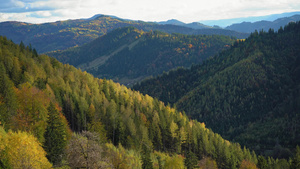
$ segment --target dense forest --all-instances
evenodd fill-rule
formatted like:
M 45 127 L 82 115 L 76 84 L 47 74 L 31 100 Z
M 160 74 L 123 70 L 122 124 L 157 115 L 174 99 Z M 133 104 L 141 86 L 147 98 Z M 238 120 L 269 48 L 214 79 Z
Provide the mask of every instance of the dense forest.
M 214 131 L 220 134 L 227 139 L 245 145 L 255 151 L 267 155 L 286 158 L 290 156 L 293 149 L 300 144 L 300 118 L 299 114 L 300 108 L 300 90 L 299 86 L 300 78 L 300 23 L 293 22 L 275 32 L 271 29 L 267 32 L 261 31 L 259 32 L 255 31 L 244 41 L 238 41 L 228 50 L 224 51 L 209 59 L 202 64 L 193 66 L 191 69 L 178 69 L 157 77 L 146 80 L 132 88 L 138 90 L 142 93 L 147 94 L 172 105 L 179 110 L 186 112 L 188 116 L 203 122 Z
M 220 35 L 232 36 L 238 38 L 245 38 L 250 35 L 247 33 L 241 33 L 234 31 L 214 28 L 208 29 L 194 29 L 183 26 L 173 25 L 161 25 L 156 23 L 150 22 L 137 21 L 122 19 L 105 15 L 101 15 L 90 19 L 83 19 L 60 21 L 50 23 L 38 24 L 34 24 L 19 22 L 0 22 L 0 35 L 5 36 L 10 39 L 11 39 L 16 43 L 24 42 L 25 44 L 34 46 L 38 51 L 39 53 L 43 53 L 58 50 L 64 50 L 71 47 L 77 46 L 81 46 L 117 28 L 132 26 L 144 31 L 157 30 L 168 33 L 178 33 L 194 35 L 204 34 L 209 35 L 217 34 Z
M 48 168 L 52 167 L 67 168 L 193 168 L 277 168 L 295 168 L 299 165 L 300 149 L 298 148 L 294 157 L 289 160 L 276 160 L 269 157 L 257 156 L 254 151 L 250 152 L 248 148 L 243 148 L 237 143 L 230 142 L 205 127 L 205 124 L 190 119 L 184 114 L 158 100 L 127 88 L 110 80 L 95 78 L 91 75 L 66 64 L 65 65 L 45 55 L 39 55 L 29 46 L 25 47 L 22 42 L 19 46 L 1 35 L 0 40 L 0 79 L 1 83 L 0 96 L 0 168 Z
M 48 55 L 54 57 L 60 61 L 72 65 L 90 73 L 97 77 L 102 78 L 112 79 L 123 84 L 130 84 L 139 81 L 144 78 L 150 76 L 155 76 L 169 70 L 176 68 L 180 66 L 185 67 L 189 67 L 193 64 L 201 63 L 204 60 L 222 50 L 229 48 L 236 40 L 227 36 L 219 35 L 195 35 L 169 34 L 157 31 L 144 32 L 133 27 L 126 27 L 114 30 L 107 34 L 81 47 L 72 48 L 64 51 L 57 51 L 48 53 Z

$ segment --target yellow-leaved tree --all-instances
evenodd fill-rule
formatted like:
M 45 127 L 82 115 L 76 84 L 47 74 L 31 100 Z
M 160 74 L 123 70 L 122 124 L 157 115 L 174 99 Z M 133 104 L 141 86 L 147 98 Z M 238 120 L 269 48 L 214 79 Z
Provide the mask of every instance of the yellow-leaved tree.
M 45 169 L 53 167 L 49 162 L 46 157 L 46 153 L 41 146 L 37 139 L 32 135 L 28 133 L 19 131 L 17 132 L 13 132 L 11 131 L 5 132 L 3 128 L 0 125 L 0 168 L 22 168 L 41 169 Z

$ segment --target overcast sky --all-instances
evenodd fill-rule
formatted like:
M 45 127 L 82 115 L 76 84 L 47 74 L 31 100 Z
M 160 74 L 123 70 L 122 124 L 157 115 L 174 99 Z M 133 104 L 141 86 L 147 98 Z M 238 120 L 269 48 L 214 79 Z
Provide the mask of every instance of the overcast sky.
M 52 21 L 72 19 L 87 18 L 91 17 L 96 14 L 100 14 L 113 15 L 122 18 L 127 19 L 149 21 L 163 21 L 171 19 L 176 19 L 188 23 L 203 20 L 209 20 L 224 19 L 253 16 L 260 16 L 287 12 L 300 11 L 300 0 L 0 0 L 0 22 L 5 21 L 20 21 L 34 23 L 52 22 Z

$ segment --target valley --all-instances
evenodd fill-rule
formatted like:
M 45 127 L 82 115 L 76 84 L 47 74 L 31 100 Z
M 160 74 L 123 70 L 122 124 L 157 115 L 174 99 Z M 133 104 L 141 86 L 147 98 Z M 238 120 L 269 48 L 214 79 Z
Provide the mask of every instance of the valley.
M 107 15 L 96 15 L 92 18 L 61 21 L 49 23 L 35 24 L 20 22 L 0 22 L 0 168 L 144 168 L 177 168 L 188 169 L 199 168 L 226 169 L 249 168 L 271 169 L 276 168 L 297 169 L 300 164 L 300 134 L 299 130 L 300 80 L 300 23 L 297 15 L 266 22 L 249 23 L 257 30 L 249 29 L 248 23 L 235 24 L 239 29 L 230 30 L 215 26 L 209 26 L 195 22 L 188 24 L 175 20 L 163 22 L 148 22 L 125 19 Z M 271 28 L 261 30 L 261 25 Z

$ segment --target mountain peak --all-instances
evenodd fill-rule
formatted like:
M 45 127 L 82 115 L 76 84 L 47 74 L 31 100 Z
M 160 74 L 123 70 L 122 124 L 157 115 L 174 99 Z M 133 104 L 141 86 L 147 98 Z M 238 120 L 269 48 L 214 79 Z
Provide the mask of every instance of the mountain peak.
M 164 24 L 178 25 L 185 25 L 185 23 L 175 19 L 170 19 L 170 20 L 159 22 L 157 23 L 159 24 L 163 24 L 166 25 Z

